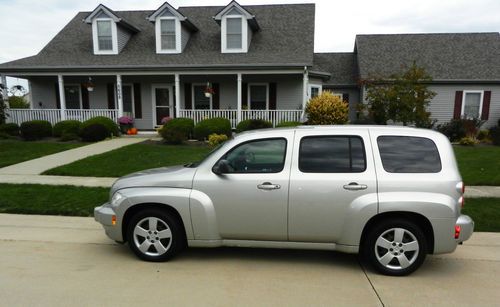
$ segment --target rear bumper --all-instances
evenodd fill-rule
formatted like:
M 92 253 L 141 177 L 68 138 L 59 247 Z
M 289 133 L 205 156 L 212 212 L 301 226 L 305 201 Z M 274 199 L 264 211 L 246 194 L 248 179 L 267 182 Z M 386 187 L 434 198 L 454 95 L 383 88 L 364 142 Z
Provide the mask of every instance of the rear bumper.
M 469 216 L 465 215 L 460 215 L 456 222 L 456 225 L 460 226 L 461 231 L 459 236 L 458 239 L 456 239 L 458 243 L 462 243 L 470 238 L 473 232 L 474 228 L 474 222 Z
M 116 214 L 107 202 L 104 205 L 94 208 L 94 219 L 102 225 L 104 229 L 107 236 L 113 240 L 120 242 L 122 242 L 123 238 L 121 228 L 121 224 L 117 220 L 114 226 L 112 222 L 112 217 L 115 216 L 116 218 Z

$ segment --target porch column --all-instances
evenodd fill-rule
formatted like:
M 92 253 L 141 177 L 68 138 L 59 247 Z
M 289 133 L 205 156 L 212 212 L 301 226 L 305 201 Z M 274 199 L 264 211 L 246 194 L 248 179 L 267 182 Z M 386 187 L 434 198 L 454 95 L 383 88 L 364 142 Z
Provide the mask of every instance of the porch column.
M 3 73 L 1 76 L 0 74 L 1 83 L 3 86 L 2 93 L 5 105 L 6 105 L 8 109 L 10 107 L 8 101 L 8 90 L 7 86 L 6 77 Z
M 178 73 L 176 73 L 175 76 L 175 116 L 176 118 L 180 117 L 180 77 Z
M 303 78 L 303 96 L 302 107 L 303 113 L 304 115 L 306 104 L 307 106 L 308 98 L 309 98 L 308 91 L 309 82 L 308 73 L 307 67 L 305 65 L 304 69 Z
M 117 91 L 118 109 L 118 117 L 122 117 L 123 115 L 123 105 L 122 86 L 122 80 L 121 75 L 116 75 L 117 81 Z
M 237 75 L 237 123 L 241 122 L 242 114 L 242 75 L 243 74 L 239 73 Z
M 65 95 L 64 86 L 64 82 L 63 75 L 58 75 L 58 85 L 60 101 L 60 114 L 61 120 L 66 120 L 66 112 L 65 114 L 66 106 Z

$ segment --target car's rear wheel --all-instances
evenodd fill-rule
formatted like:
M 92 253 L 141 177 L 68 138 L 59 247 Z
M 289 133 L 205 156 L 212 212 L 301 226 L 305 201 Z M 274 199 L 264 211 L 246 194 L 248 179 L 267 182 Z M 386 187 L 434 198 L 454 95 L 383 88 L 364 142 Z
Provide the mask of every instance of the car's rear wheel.
M 184 238 L 181 225 L 177 219 L 170 214 L 161 210 L 155 209 L 149 209 L 139 212 L 132 217 L 128 225 L 127 232 L 128 244 L 132 251 L 140 258 L 147 261 L 165 261 L 176 255 L 180 251 L 184 245 Z
M 363 253 L 367 261 L 369 261 L 375 269 L 383 274 L 394 276 L 401 276 L 410 274 L 420 267 L 425 259 L 427 252 L 427 244 L 425 236 L 421 229 L 414 222 L 403 220 L 395 220 L 391 221 L 387 220 L 382 222 L 370 229 L 363 246 Z

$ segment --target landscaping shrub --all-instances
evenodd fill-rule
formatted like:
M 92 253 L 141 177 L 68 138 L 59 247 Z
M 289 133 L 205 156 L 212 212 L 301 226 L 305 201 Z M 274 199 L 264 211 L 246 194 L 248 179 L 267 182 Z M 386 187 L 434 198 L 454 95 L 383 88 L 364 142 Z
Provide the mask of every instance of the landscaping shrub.
M 97 116 L 89 119 L 81 124 L 80 130 L 82 130 L 86 127 L 93 124 L 100 124 L 107 128 L 108 133 L 107 137 L 111 136 L 109 135 L 119 136 L 119 128 L 117 124 L 112 120 L 109 118 L 101 116 Z
M 211 147 L 215 147 L 218 145 L 223 143 L 228 140 L 228 136 L 224 134 L 210 134 L 208 138 L 208 142 Z
M 52 136 L 52 126 L 50 122 L 42 120 L 33 120 L 31 121 L 23 122 L 20 127 L 20 132 L 22 137 L 26 140 L 36 140 Z
M 79 140 L 81 138 L 78 135 L 78 134 L 70 132 L 65 132 L 61 135 L 60 140 L 60 141 L 64 142 L 73 141 Z
M 267 128 L 272 128 L 272 124 L 271 122 L 260 119 L 247 119 L 249 120 L 244 120 L 239 123 L 236 128 L 236 132 L 239 133 L 244 131 L 260 129 Z
M 0 139 L 14 139 L 17 138 L 7 133 L 0 131 Z
M 110 136 L 108 128 L 104 125 L 99 123 L 91 123 L 93 124 L 83 125 L 82 124 L 82 128 L 80 132 L 80 136 L 84 142 L 94 142 L 101 141 L 105 139 L 109 136 Z
M 194 128 L 194 137 L 199 140 L 204 140 L 211 134 L 224 134 L 230 138 L 232 134 L 230 121 L 225 118 L 210 118 L 212 119 L 207 119 L 199 122 Z
M 81 122 L 76 120 L 65 120 L 55 124 L 53 128 L 53 136 L 57 137 L 61 137 L 64 133 L 69 133 L 77 135 L 78 134 L 80 130 Z
M 477 136 L 477 139 L 481 141 L 489 141 L 489 130 L 480 130 Z
M 285 127 L 294 127 L 302 125 L 302 123 L 297 121 L 283 121 L 276 125 L 276 128 Z
M 473 146 L 479 142 L 475 139 L 471 137 L 466 136 L 461 139 L 460 139 L 459 143 L 460 145 L 469 146 Z
M 193 134 L 194 122 L 192 119 L 186 118 L 177 118 L 168 120 L 166 123 L 159 131 L 160 134 L 165 141 L 172 144 L 179 144 L 188 139 Z
M 307 114 L 308 118 L 308 124 L 313 125 L 323 125 L 342 124 L 346 124 L 348 120 L 348 104 L 339 97 L 334 95 L 328 91 L 323 91 L 323 93 L 309 100 L 305 110 Z
M 500 146 L 500 126 L 494 126 L 496 127 L 492 127 L 489 131 L 489 136 L 493 144 L 497 146 Z
M 368 117 L 360 117 L 362 118 L 355 119 L 355 120 L 351 122 L 351 124 L 356 125 L 376 125 L 377 123 L 372 119 Z
M 437 130 L 447 136 L 451 142 L 455 142 L 459 141 L 466 136 L 474 138 L 478 135 L 480 126 L 485 122 L 478 119 L 454 119 L 449 122 L 444 124 L 442 124 L 437 126 Z
M 6 134 L 10 136 L 19 136 L 20 130 L 20 126 L 15 123 L 7 123 L 3 124 L 0 124 L 0 133 L 2 133 Z

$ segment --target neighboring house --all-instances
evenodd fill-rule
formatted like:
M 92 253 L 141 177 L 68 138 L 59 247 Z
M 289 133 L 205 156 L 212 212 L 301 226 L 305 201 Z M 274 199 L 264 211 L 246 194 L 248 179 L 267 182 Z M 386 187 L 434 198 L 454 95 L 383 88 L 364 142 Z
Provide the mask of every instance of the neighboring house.
M 197 122 L 205 118 L 224 117 L 230 119 L 233 127 L 242 119 L 257 118 L 271 120 L 275 125 L 281 121 L 302 119 L 304 106 L 310 98 L 328 89 L 350 103 L 350 118 L 356 119 L 356 104 L 363 100 L 364 90 L 358 86 L 360 79 L 392 73 L 414 61 L 428 69 L 435 79 L 431 86 L 438 94 L 430 106 L 434 116 L 443 122 L 453 117 L 456 99 L 467 115 L 473 115 L 479 107 L 478 115 L 484 117 L 487 104 L 490 122 L 500 116 L 499 33 L 396 35 L 358 35 L 353 53 L 314 53 L 314 4 L 253 5 L 244 7 L 233 1 L 224 7 L 181 7 L 177 9 L 166 3 L 154 11 L 114 11 L 101 4 L 93 12 L 80 12 L 36 55 L 0 65 L 2 80 L 9 76 L 28 79 L 33 110 L 9 110 L 10 121 L 20 122 L 31 119 L 45 119 L 55 122 L 65 119 L 84 120 L 97 114 L 115 119 L 123 115 L 133 116 L 138 129 L 152 129 L 160 124 L 163 117 L 191 117 Z

